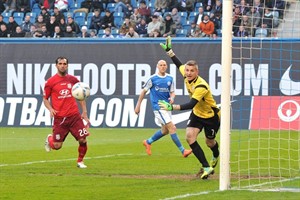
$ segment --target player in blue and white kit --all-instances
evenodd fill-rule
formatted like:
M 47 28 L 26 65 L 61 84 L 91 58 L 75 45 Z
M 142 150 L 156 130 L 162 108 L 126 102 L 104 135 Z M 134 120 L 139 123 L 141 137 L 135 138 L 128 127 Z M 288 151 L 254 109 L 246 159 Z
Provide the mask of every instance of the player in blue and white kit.
M 154 135 L 147 140 L 142 141 L 144 146 L 145 146 L 147 154 L 150 155 L 152 154 L 151 149 L 151 144 L 169 133 L 173 141 L 180 151 L 184 158 L 188 156 L 192 153 L 192 150 L 186 150 L 182 145 L 177 136 L 176 131 L 176 127 L 173 123 L 171 117 L 171 111 L 161 110 L 158 101 L 160 100 L 164 100 L 172 104 L 174 101 L 175 96 L 174 87 L 173 77 L 166 73 L 167 68 L 168 68 L 167 64 L 165 60 L 159 60 L 157 64 L 157 73 L 152 75 L 149 79 L 144 85 L 135 108 L 135 112 L 137 115 L 140 111 L 141 102 L 148 91 L 150 90 L 150 98 L 156 121 L 161 124 L 161 129 L 157 131 Z

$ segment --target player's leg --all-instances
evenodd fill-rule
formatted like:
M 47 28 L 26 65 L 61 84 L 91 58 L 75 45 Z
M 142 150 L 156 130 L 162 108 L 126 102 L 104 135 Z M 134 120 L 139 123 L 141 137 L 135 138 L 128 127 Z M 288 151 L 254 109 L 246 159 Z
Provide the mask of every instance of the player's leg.
M 69 130 L 66 127 L 62 126 L 61 126 L 64 122 L 65 124 L 65 118 L 55 118 L 53 123 L 53 127 L 52 134 L 47 135 L 45 143 L 45 149 L 47 152 L 51 151 L 51 149 L 55 150 L 59 150 L 62 147 L 63 143 L 63 142 L 68 134 Z
M 170 121 L 170 122 L 166 124 L 166 129 L 167 127 L 168 131 L 170 134 L 172 140 L 179 150 L 183 156 L 184 157 L 188 157 L 192 152 L 192 151 L 190 148 L 189 150 L 185 149 L 180 141 L 176 132 L 176 130 L 177 130 L 175 125 Z
M 82 119 L 80 115 L 80 114 L 73 116 L 70 118 L 69 119 L 74 122 L 70 125 L 70 131 L 79 144 L 78 148 L 78 152 L 77 167 L 81 168 L 85 168 L 87 167 L 84 163 L 84 158 L 86 154 L 88 149 L 86 137 L 89 135 L 89 132 Z
M 162 128 L 161 129 L 156 131 L 153 135 L 146 140 L 143 141 L 143 145 L 145 146 L 147 154 L 150 155 L 152 154 L 151 149 L 151 144 L 158 140 L 167 134 L 169 133 L 164 125 L 164 120 L 161 114 L 160 115 L 160 111 L 154 111 L 155 121 L 160 124 Z
M 209 119 L 205 120 L 205 127 L 204 129 L 206 138 L 206 142 L 207 146 L 211 149 L 213 156 L 212 154 L 212 158 L 210 162 L 210 166 L 214 168 L 215 168 L 218 162 L 219 154 L 219 147 L 218 143 L 215 139 L 215 138 L 220 126 L 219 116 L 216 114 L 214 117 Z
M 202 119 L 198 117 L 192 112 L 190 116 L 189 121 L 187 125 L 186 132 L 186 139 L 192 150 L 195 156 L 201 164 L 203 166 L 200 169 L 201 174 L 198 175 L 200 175 L 202 179 L 206 179 L 208 176 L 214 172 L 212 166 L 211 168 L 206 158 L 203 150 L 197 141 L 197 137 L 199 133 L 202 129 L 203 127 L 202 123 Z

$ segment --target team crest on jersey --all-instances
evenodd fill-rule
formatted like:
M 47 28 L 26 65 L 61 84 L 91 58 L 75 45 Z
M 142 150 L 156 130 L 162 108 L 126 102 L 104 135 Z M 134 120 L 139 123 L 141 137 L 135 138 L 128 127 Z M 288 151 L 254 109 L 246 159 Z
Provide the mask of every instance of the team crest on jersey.
M 169 82 L 168 80 L 167 85 L 170 86 L 171 84 L 170 80 Z
M 69 88 L 73 88 L 72 87 L 71 83 L 68 83 L 67 87 Z

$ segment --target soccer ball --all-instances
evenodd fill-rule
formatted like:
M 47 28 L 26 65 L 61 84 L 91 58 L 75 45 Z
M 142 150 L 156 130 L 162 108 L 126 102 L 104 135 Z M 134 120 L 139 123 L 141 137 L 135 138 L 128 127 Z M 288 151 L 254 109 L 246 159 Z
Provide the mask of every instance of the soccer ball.
M 79 82 L 74 85 L 73 84 L 72 91 L 72 96 L 76 99 L 81 101 L 84 100 L 90 96 L 90 88 L 88 84 L 81 82 Z

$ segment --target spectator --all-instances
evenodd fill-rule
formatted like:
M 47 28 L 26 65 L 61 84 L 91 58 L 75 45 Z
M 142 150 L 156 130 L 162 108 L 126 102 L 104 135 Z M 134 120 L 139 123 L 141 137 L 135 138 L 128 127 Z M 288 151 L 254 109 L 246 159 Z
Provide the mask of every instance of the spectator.
M 16 8 L 17 4 L 16 6 L 17 0 L 7 0 L 6 3 L 6 8 L 4 12 L 14 13 L 12 12 L 16 11 L 17 7 Z
M 162 37 L 162 36 L 159 29 L 155 29 L 153 32 L 153 36 L 151 37 L 157 38 L 158 37 Z
M 233 17 L 232 21 L 233 23 L 233 31 L 234 33 L 237 32 L 241 23 L 241 14 L 240 9 L 238 6 L 234 8 Z
M 130 17 L 130 21 L 134 23 L 135 24 L 139 24 L 141 20 L 141 15 L 139 13 L 137 8 L 134 8 L 134 10 L 131 16 Z
M 58 8 L 59 11 L 63 12 L 67 12 L 68 10 L 68 0 L 55 0 L 54 4 L 54 8 Z
M 154 5 L 155 11 L 156 12 L 165 13 L 168 3 L 168 1 L 164 0 L 156 0 Z
M 80 28 L 79 25 L 75 22 L 73 18 L 69 16 L 67 20 L 67 25 L 70 25 L 73 31 L 77 34 L 81 33 L 80 32 Z
M 125 36 L 128 32 L 130 30 L 128 29 L 132 27 L 133 29 L 135 26 L 136 25 L 132 22 L 130 20 L 128 17 L 126 17 L 121 27 L 120 28 L 120 32 L 123 32 Z
M 30 0 L 16 0 L 16 11 L 19 12 L 25 13 L 23 14 L 26 15 L 26 13 L 31 11 L 30 2 Z
M 208 12 L 212 11 L 212 9 L 216 3 L 216 0 L 203 0 L 202 5 L 203 3 L 204 12 Z
M 41 9 L 40 15 L 42 15 L 45 23 L 47 24 L 50 20 L 50 13 L 45 9 L 47 8 L 42 8 L 44 9 Z
M 241 15 L 246 15 L 246 14 L 249 10 L 249 6 L 246 2 L 246 0 L 241 0 L 240 5 L 239 6 Z
M 239 25 L 243 26 L 243 28 L 245 31 L 246 32 L 250 35 L 253 35 L 253 25 L 251 23 L 251 21 L 250 21 L 248 16 L 247 15 L 243 15 L 242 17 L 241 24 Z M 240 26 L 238 31 L 241 31 L 241 27 Z
M 115 27 L 114 22 L 114 17 L 112 13 L 107 9 L 105 12 L 105 16 L 102 17 L 100 23 L 100 29 L 104 29 L 108 28 L 112 29 L 111 28 Z
M 204 9 L 201 5 L 198 9 L 198 14 L 195 16 L 194 23 L 199 26 L 203 19 L 204 15 Z
M 81 2 L 81 4 L 80 8 L 73 11 L 74 14 L 78 12 L 85 12 L 86 14 L 86 15 L 91 11 L 92 5 L 92 0 L 85 0 Z
M 249 11 L 248 11 L 246 15 L 248 16 L 248 20 L 250 21 L 250 24 L 252 24 L 252 31 L 251 31 L 248 33 L 252 36 L 255 36 L 255 31 L 257 27 L 259 27 L 261 19 L 260 13 L 257 10 L 256 12 L 256 7 L 252 6 Z
M 273 26 L 273 16 L 269 8 L 265 8 L 265 13 L 263 17 L 262 16 L 262 21 L 261 28 L 266 29 L 267 29 L 267 34 L 268 38 L 270 36 L 272 32 L 274 27 Z
M 34 24 L 36 26 L 37 30 L 37 31 L 41 31 L 42 26 L 46 25 L 46 22 L 45 24 L 44 19 L 42 15 L 38 15 L 37 20 Z
M 53 38 L 55 27 L 58 26 L 59 26 L 59 24 L 56 20 L 56 18 L 53 14 L 51 17 L 50 15 L 50 19 L 49 22 L 46 23 L 46 25 L 48 32 L 51 38 L 52 36 Z
M 181 29 L 182 27 L 181 21 L 181 17 L 179 13 L 178 14 L 178 10 L 177 8 L 173 8 L 171 14 L 174 24 L 175 22 L 176 28 L 177 29 Z
M 214 24 L 214 31 L 215 29 L 214 33 L 215 35 L 221 37 L 222 23 L 221 15 L 219 11 L 214 12 L 216 13 L 212 12 L 210 14 L 210 19 Z
M 105 34 L 101 37 L 104 38 L 114 38 L 114 37 L 111 33 L 111 28 L 107 27 L 106 29 L 105 27 Z
M 9 36 L 10 38 L 10 33 L 8 32 L 6 24 L 1 24 L 0 27 L 0 37 L 5 37 L 5 38 Z
M 171 12 L 173 8 L 177 8 L 178 6 L 178 1 L 176 0 L 169 0 L 167 1 L 167 5 L 165 11 L 166 12 Z
M 239 31 L 234 34 L 234 36 L 239 37 L 248 37 L 249 33 L 248 35 L 248 32 L 243 25 L 240 25 L 239 27 Z
M 61 18 L 58 24 L 59 24 L 59 26 L 62 32 L 66 32 L 66 28 L 67 24 L 66 23 L 65 18 Z
M 125 3 L 121 0 L 114 0 L 115 3 L 114 12 L 118 13 L 116 12 L 122 12 L 124 13 L 128 11 L 128 9 Z
M 13 16 L 10 16 L 9 19 L 9 23 L 8 21 L 6 28 L 7 26 L 7 30 L 9 34 L 13 34 L 11 33 L 15 32 L 17 26 L 18 26 L 20 25 L 15 22 L 17 21 L 15 21 Z
M 54 8 L 54 1 L 56 0 L 38 0 L 38 4 L 40 9 L 44 9 L 45 7 L 46 11 L 53 10 Z
M 54 13 L 53 14 L 55 17 L 57 22 L 59 23 L 62 18 L 66 18 L 65 17 L 62 11 L 60 11 L 56 6 L 53 11 Z
M 149 7 L 147 7 L 146 2 L 143 0 L 141 0 L 140 3 L 138 10 L 139 14 L 146 19 L 146 23 L 148 24 L 151 20 L 150 15 L 151 17 L 151 11 Z
M 80 38 L 89 38 L 90 37 L 90 33 L 88 33 L 87 28 L 86 26 L 82 26 L 81 31 L 81 33 L 79 35 Z
M 160 30 L 160 31 L 162 35 L 162 37 L 173 36 L 175 35 L 176 27 L 175 23 L 173 21 L 171 14 L 168 13 L 165 18 L 165 20 L 161 23 Z
M 100 10 L 96 9 L 95 11 L 94 9 L 94 15 L 92 16 L 89 29 L 96 29 L 97 31 L 98 32 L 100 28 L 101 22 Z
M 253 5 L 255 7 L 257 12 L 259 12 L 260 16 L 263 16 L 264 7 L 265 7 L 263 3 L 262 4 L 260 0 L 254 0 Z
M 23 31 L 22 30 L 20 26 L 18 26 L 17 25 L 16 30 L 15 32 L 11 34 L 11 37 L 16 37 L 20 38 L 21 37 L 25 37 L 25 32 Z
M 5 24 L 5 25 L 7 24 L 3 21 L 3 17 L 0 13 L 0 25 Z
M 126 33 L 125 37 L 128 38 L 139 38 L 139 34 L 135 31 L 133 27 L 130 27 L 128 33 Z
M 214 34 L 214 24 L 210 19 L 208 15 L 205 15 L 202 22 L 201 22 L 199 27 L 201 35 L 201 37 L 215 37 Z
M 153 37 L 154 35 L 154 30 L 159 30 L 160 28 L 161 23 L 158 21 L 158 17 L 155 15 L 152 16 L 152 20 L 148 25 L 148 29 L 147 31 L 148 37 Z
M 54 33 L 53 34 L 53 38 L 58 38 L 58 39 L 62 37 L 64 37 L 64 33 L 61 31 L 59 26 L 55 26 Z
M 90 38 L 98 38 L 96 31 L 97 30 L 91 29 L 90 32 Z
M 66 30 L 67 31 L 63 32 L 64 37 L 72 38 L 76 37 L 76 33 L 73 31 L 71 26 L 69 25 L 66 26 Z
M 196 24 L 197 23 L 193 22 L 191 23 L 191 27 L 188 31 L 187 36 L 188 37 L 192 38 L 199 37 L 199 29 Z
M 222 1 L 220 0 L 216 0 L 216 3 L 213 7 L 211 12 L 215 12 L 213 13 L 219 12 L 222 16 Z
M 36 27 L 32 24 L 30 28 L 30 31 L 29 32 L 25 32 L 25 37 L 35 37 L 33 38 L 37 37 L 36 34 L 38 33 Z
M 6 7 L 6 0 L 0 0 L 0 14 L 5 11 Z
M 148 35 L 148 24 L 147 24 L 145 19 L 143 18 L 142 18 L 140 23 L 136 26 L 136 31 L 139 35 L 141 37 L 147 37 Z
M 94 12 L 95 10 L 99 10 L 100 12 L 100 13 L 104 11 L 104 4 L 103 6 L 104 1 L 100 0 L 92 0 L 92 4 L 90 12 Z
M 20 25 L 23 32 L 30 32 L 31 26 L 32 25 L 33 25 L 30 21 L 31 16 L 30 15 L 26 15 L 22 24 Z
M 41 27 L 41 31 L 36 31 L 36 32 L 35 36 L 41 38 L 45 38 L 49 37 L 49 34 L 47 30 L 46 25 L 44 25 Z
M 178 7 L 177 8 L 179 12 L 188 12 L 188 13 L 194 10 L 194 8 L 195 0 L 180 0 L 178 4 Z

